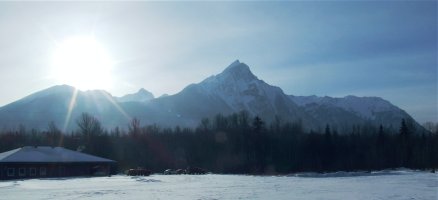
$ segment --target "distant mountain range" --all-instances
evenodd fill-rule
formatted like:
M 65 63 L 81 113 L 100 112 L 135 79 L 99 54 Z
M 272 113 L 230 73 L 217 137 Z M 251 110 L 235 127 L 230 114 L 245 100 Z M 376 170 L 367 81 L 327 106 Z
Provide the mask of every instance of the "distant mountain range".
M 300 120 L 306 129 L 321 129 L 328 124 L 345 130 L 350 128 L 354 125 L 370 124 L 398 128 L 403 118 L 412 120 L 411 116 L 401 109 L 380 97 L 365 97 L 347 96 L 343 98 L 286 95 L 281 88 L 269 85 L 255 76 L 247 65 L 236 60 L 221 73 L 210 77 L 199 83 L 189 85 L 177 94 L 171 95 L 166 95 L 156 98 L 145 89 L 140 89 L 136 94 L 128 94 L 122 97 L 115 97 L 103 90 L 81 91 L 67 85 L 56 86 L 37 92 L 10 104 L 0 107 L 0 128 L 7 129 L 15 129 L 21 124 L 27 128 L 46 129 L 49 122 L 53 121 L 57 126 L 66 130 L 72 130 L 76 128 L 75 120 L 84 112 L 90 113 L 99 119 L 106 128 L 113 128 L 117 126 L 125 128 L 129 122 L 131 117 L 137 117 L 143 125 L 156 124 L 163 126 L 173 126 L 196 127 L 204 117 L 212 117 L 219 113 L 226 115 L 244 110 L 253 116 L 257 115 L 267 122 L 279 117 L 283 122 Z
M 118 102 L 133 102 L 131 101 L 138 102 L 146 102 L 152 99 L 154 99 L 154 95 L 150 92 L 146 90 L 143 88 L 142 88 L 136 93 L 132 94 L 128 94 L 121 97 L 115 97 Z

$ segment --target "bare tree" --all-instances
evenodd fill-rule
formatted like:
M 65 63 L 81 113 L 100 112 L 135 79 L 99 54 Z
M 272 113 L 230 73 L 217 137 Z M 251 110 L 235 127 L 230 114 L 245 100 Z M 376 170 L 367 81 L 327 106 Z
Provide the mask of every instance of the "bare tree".
M 78 146 L 78 150 L 83 150 L 88 153 L 97 153 L 100 149 L 101 151 L 102 146 L 99 146 L 100 142 L 100 138 L 103 134 L 103 129 L 98 119 L 94 117 L 87 113 L 82 113 L 78 120 L 76 122 L 79 128 L 82 135 L 82 145 Z
M 82 134 L 87 137 L 94 135 L 99 135 L 103 133 L 103 130 L 100 122 L 99 121 L 99 120 L 87 113 L 82 113 L 78 120 L 76 121 L 78 126 L 79 127 Z
M 129 134 L 135 135 L 139 135 L 141 132 L 140 120 L 134 117 L 131 121 L 128 126 Z
M 61 133 L 61 131 L 56 125 L 53 121 L 50 121 L 48 124 L 47 129 L 48 133 L 53 134 L 51 135 L 56 135 Z

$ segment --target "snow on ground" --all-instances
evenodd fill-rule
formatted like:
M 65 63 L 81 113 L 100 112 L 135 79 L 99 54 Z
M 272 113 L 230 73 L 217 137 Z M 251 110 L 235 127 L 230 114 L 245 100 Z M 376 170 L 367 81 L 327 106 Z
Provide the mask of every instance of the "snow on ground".
M 233 175 L 153 175 L 146 177 L 131 177 L 119 175 L 110 177 L 53 179 L 41 179 L 0 181 L 0 199 L 100 199 L 115 199 L 119 200 L 138 199 L 201 199 L 205 200 L 216 199 L 295 199 L 356 199 L 360 200 L 413 199 L 434 200 L 438 199 L 438 174 L 415 171 L 383 171 L 385 172 L 361 173 L 353 173 L 341 172 L 326 174 L 305 173 L 288 176 L 255 176 Z

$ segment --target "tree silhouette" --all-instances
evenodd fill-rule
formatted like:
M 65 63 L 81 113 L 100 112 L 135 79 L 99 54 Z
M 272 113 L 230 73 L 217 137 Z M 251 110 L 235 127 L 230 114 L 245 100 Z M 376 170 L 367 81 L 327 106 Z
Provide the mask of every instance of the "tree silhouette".
M 135 136 L 138 136 L 141 132 L 140 120 L 134 117 L 129 124 L 128 128 L 129 134 L 131 134 Z
M 85 148 L 84 151 L 90 153 L 95 153 L 100 147 L 94 144 L 101 142 L 96 139 L 103 134 L 103 129 L 98 119 L 94 117 L 87 113 L 82 113 L 80 117 L 78 118 L 76 122 L 78 126 L 83 137 L 83 143 Z
M 306 130 L 302 124 L 301 120 L 291 121 L 274 120 L 271 124 L 267 124 L 258 116 L 253 117 L 244 111 L 226 116 L 220 115 L 200 121 L 200 127 L 193 129 L 185 127 L 161 127 L 155 124 L 149 125 L 141 125 L 139 120 L 135 118 L 124 128 L 117 127 L 108 132 L 102 129 L 100 122 L 94 117 L 84 112 L 76 121 L 78 129 L 71 134 L 61 133 L 54 123 L 50 123 L 46 130 L 41 131 L 33 129 L 25 131 L 24 126 L 10 130 L 4 129 L 0 131 L 0 152 L 6 151 L 23 146 L 46 145 L 57 145 L 72 149 L 82 149 L 84 152 L 118 161 L 119 170 L 123 170 L 140 166 L 149 168 L 154 172 L 161 172 L 165 169 L 170 168 L 176 169 L 191 166 L 204 168 L 217 173 L 236 173 L 255 174 L 278 173 L 282 174 L 304 171 L 314 171 L 321 172 L 334 171 L 377 170 L 390 168 L 405 167 L 417 169 L 432 169 L 438 167 L 438 134 L 427 132 L 416 134 L 415 129 L 411 128 L 408 119 L 401 120 L 400 127 L 393 128 L 389 125 L 358 124 L 353 126 L 354 130 L 339 129 L 339 135 L 336 128 L 328 124 L 325 129 L 317 130 Z
M 103 130 L 100 122 L 99 121 L 99 120 L 87 113 L 82 113 L 78 120 L 76 122 L 82 134 L 87 137 L 94 135 L 98 135 L 102 134 Z
M 255 132 L 255 133 L 259 133 L 263 130 L 264 126 L 264 122 L 262 120 L 259 116 L 256 116 L 253 121 L 253 128 Z
M 400 135 L 406 137 L 409 133 L 409 129 L 408 127 L 405 119 L 402 119 L 401 124 L 399 131 Z

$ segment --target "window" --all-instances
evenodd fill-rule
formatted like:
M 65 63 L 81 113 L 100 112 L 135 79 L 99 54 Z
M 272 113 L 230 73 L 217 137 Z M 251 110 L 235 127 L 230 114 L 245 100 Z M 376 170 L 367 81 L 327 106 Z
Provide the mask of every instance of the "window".
M 7 171 L 7 176 L 15 176 L 15 169 L 13 168 L 8 168 Z
M 46 176 L 47 174 L 47 172 L 45 167 L 41 167 L 40 170 L 40 176 Z
M 36 176 L 36 168 L 30 168 L 30 176 Z
M 26 174 L 26 169 L 24 168 L 19 168 L 19 176 L 25 176 Z

